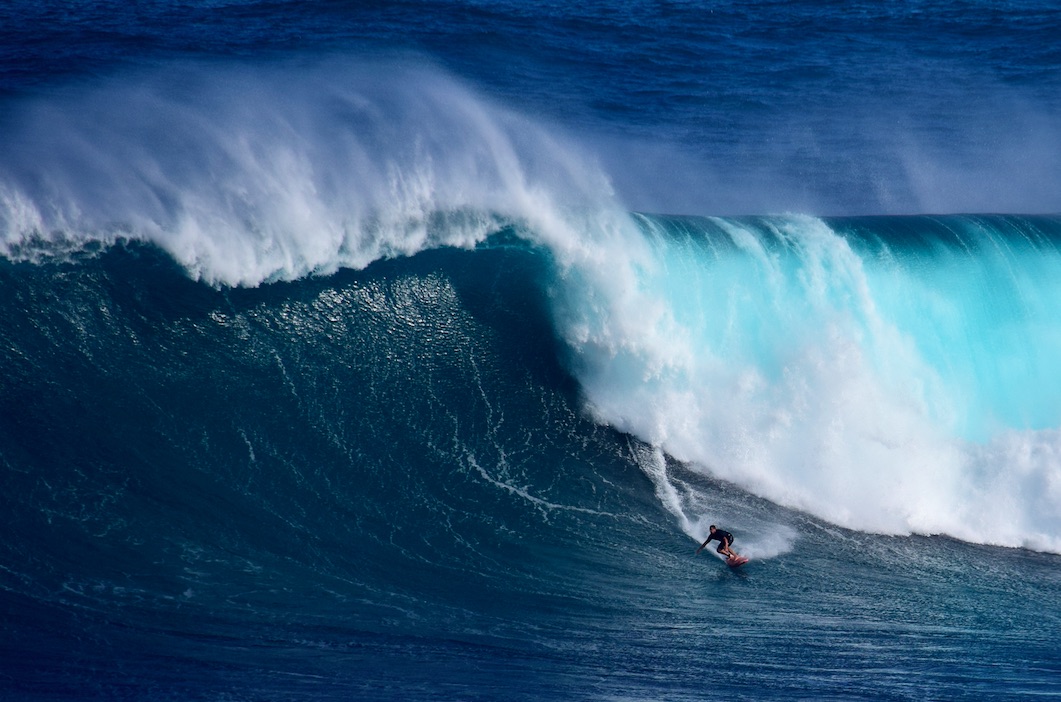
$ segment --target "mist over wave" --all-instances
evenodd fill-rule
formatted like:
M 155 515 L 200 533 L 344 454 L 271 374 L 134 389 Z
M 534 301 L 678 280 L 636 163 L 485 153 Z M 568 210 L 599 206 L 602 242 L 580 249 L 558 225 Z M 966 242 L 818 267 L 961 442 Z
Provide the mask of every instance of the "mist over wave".
M 8 116 L 0 145 L 6 154 L 0 166 L 0 240 L 7 255 L 23 256 L 49 245 L 129 238 L 153 242 L 174 256 L 194 276 L 216 284 L 245 285 L 363 266 L 381 258 L 410 254 L 435 246 L 470 246 L 506 224 L 525 224 L 545 233 L 564 227 L 564 211 L 583 211 L 611 198 L 610 185 L 587 155 L 528 120 L 491 103 L 441 71 L 419 62 L 334 60 L 256 67 L 187 63 L 163 67 L 23 102 Z

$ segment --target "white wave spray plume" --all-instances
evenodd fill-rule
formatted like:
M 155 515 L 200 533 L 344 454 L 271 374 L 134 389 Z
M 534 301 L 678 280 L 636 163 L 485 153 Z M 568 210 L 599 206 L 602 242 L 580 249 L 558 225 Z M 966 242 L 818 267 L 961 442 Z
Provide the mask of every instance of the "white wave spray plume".
M 279 65 L 267 69 L 203 64 L 168 66 L 26 101 L 7 116 L 0 145 L 5 155 L 0 167 L 0 244 L 9 257 L 51 245 L 130 238 L 151 241 L 173 255 L 193 275 L 215 284 L 248 285 L 366 265 L 379 258 L 407 255 L 435 246 L 472 246 L 507 223 L 544 231 L 569 228 L 565 213 L 610 197 L 610 186 L 589 158 L 522 117 L 490 103 L 439 70 L 407 62 L 356 63 L 338 60 L 305 66 Z

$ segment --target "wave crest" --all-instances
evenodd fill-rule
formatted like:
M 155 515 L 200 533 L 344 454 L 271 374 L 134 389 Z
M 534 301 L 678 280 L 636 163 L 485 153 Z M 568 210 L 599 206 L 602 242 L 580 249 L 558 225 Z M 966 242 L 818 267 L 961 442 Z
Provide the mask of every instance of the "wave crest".
M 366 265 L 380 258 L 412 254 L 427 247 L 474 245 L 507 224 L 525 224 L 542 229 L 564 219 L 564 212 L 611 198 L 611 186 L 590 159 L 559 137 L 480 96 L 440 70 L 410 62 L 354 62 L 335 59 L 308 66 L 282 65 L 269 68 L 182 63 L 26 101 L 7 118 L 0 145 L 6 156 L 0 171 L 0 245 L 9 257 L 49 243 L 134 239 L 149 241 L 169 252 L 194 276 L 214 284 L 249 285 Z

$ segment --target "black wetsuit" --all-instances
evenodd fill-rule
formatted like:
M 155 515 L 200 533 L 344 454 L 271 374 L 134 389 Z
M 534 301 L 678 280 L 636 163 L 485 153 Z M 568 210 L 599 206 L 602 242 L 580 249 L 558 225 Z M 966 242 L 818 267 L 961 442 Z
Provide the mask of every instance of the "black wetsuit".
M 733 535 L 730 533 L 724 530 L 716 528 L 716 530 L 708 537 L 707 542 L 714 540 L 718 540 L 720 544 L 717 550 L 721 552 L 722 548 L 725 547 L 731 546 L 733 542 Z

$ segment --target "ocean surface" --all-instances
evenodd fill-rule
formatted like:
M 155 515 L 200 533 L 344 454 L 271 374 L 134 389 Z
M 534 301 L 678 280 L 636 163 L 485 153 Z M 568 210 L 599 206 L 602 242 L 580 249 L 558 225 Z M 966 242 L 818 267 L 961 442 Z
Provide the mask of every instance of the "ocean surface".
M 1050 2 L 380 2 L 11 0 L 0 9 L 0 700 L 1016 700 L 1061 698 L 1061 8 Z M 694 556 L 711 523 L 729 530 L 749 564 L 733 571 L 710 548 Z

